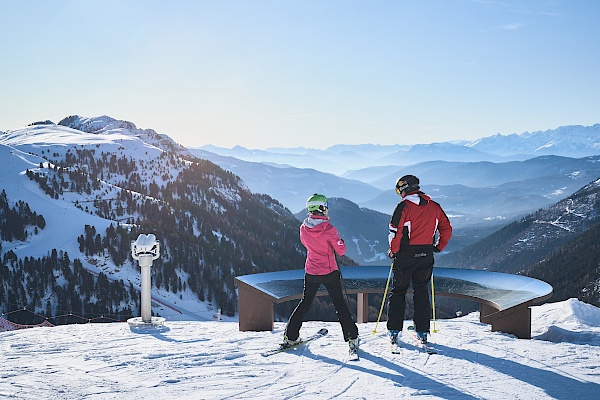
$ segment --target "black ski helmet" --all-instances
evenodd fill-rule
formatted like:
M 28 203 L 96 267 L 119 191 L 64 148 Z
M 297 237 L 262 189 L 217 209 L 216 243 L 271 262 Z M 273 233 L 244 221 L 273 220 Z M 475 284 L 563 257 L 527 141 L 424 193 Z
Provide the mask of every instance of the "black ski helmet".
M 410 192 L 416 191 L 420 189 L 419 184 L 419 180 L 416 176 L 412 175 L 404 175 L 396 181 L 396 191 L 398 195 L 401 195 L 403 191 Z

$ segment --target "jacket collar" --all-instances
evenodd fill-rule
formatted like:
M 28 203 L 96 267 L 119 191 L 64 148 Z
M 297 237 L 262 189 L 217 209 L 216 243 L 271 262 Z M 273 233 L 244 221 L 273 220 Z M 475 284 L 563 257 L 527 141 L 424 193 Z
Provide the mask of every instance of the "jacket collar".
M 311 214 L 303 221 L 304 225 L 310 228 L 312 228 L 322 224 L 329 221 L 329 217 L 328 217 L 324 215 L 317 215 Z
M 406 200 L 411 202 L 417 205 L 420 205 L 422 200 L 426 201 L 424 202 L 428 202 L 432 199 L 429 196 L 424 193 L 420 191 L 416 191 L 410 193 L 403 197 L 403 201 Z

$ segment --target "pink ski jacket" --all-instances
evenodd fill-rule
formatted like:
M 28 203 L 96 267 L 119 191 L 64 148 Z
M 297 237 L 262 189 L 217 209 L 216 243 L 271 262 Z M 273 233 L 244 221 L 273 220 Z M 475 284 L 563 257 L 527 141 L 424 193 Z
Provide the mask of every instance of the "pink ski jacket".
M 335 257 L 335 253 L 341 256 L 345 254 L 346 250 L 346 246 L 335 227 L 330 224 L 328 216 L 311 215 L 304 220 L 300 228 L 300 238 L 302 243 L 307 249 L 307 255 L 305 265 L 305 272 L 310 275 L 326 275 L 338 269 Z

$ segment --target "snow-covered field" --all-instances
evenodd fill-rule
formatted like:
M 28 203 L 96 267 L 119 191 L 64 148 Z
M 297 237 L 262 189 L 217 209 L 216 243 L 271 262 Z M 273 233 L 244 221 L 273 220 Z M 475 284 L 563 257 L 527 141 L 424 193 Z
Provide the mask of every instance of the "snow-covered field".
M 277 322 L 274 332 L 239 332 L 237 322 L 167 321 L 164 327 L 138 330 L 125 323 L 75 325 L 28 329 L 0 333 L 0 397 L 22 399 L 374 399 L 421 397 L 434 399 L 598 399 L 600 394 L 600 309 L 573 299 L 563 302 L 533 307 L 533 340 L 522 340 L 506 334 L 491 332 L 489 326 L 479 323 L 477 313 L 452 320 L 437 320 L 437 331 L 430 338 L 441 354 L 427 355 L 407 342 L 399 354 L 391 354 L 385 335 L 385 324 L 379 323 L 377 335 L 373 333 L 376 323 L 360 324 L 361 360 L 347 361 L 347 349 L 337 323 L 309 322 L 304 324 L 301 333 L 306 336 L 324 326 L 329 329 L 329 335 L 295 350 L 264 358 L 261 352 L 276 345 L 281 338 L 284 325 Z M 410 336 L 405 332 L 403 337 L 410 342 Z

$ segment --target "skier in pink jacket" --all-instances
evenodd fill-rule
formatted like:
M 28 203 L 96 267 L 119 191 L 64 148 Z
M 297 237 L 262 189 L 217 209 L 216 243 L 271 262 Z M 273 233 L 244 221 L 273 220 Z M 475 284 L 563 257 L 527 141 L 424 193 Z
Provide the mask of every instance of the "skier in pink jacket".
M 341 276 L 335 258 L 335 254 L 344 255 L 346 251 L 346 247 L 336 228 L 329 223 L 327 198 L 319 194 L 315 194 L 307 199 L 307 208 L 309 215 L 303 222 L 300 228 L 300 238 L 307 251 L 305 266 L 304 289 L 302 298 L 290 317 L 285 330 L 284 345 L 291 346 L 299 342 L 299 333 L 304 316 L 308 311 L 322 283 L 325 287 L 335 307 L 338 318 L 342 328 L 344 340 L 349 343 L 350 353 L 355 353 L 358 349 L 358 328 L 353 320 L 343 295 L 341 284 Z

